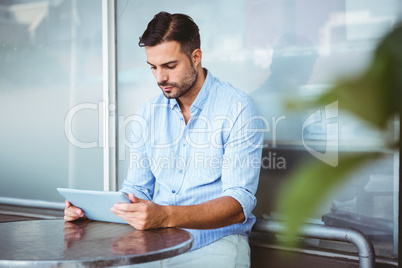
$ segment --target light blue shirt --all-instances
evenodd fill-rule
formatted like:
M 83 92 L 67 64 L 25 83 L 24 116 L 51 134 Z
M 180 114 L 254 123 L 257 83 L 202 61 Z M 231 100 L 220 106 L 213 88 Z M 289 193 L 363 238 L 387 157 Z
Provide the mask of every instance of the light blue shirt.
M 152 200 L 159 205 L 194 205 L 224 196 L 230 196 L 239 202 L 243 209 L 245 222 L 215 229 L 202 230 L 186 229 L 193 234 L 194 240 L 193 249 L 207 245 L 225 236 L 233 234 L 240 234 L 248 236 L 256 218 L 252 213 L 256 203 L 255 193 L 257 189 L 260 169 L 263 138 L 263 124 L 258 115 L 253 101 L 248 95 L 228 84 L 220 81 L 207 72 L 206 79 L 198 95 L 190 108 L 191 117 L 186 125 L 183 115 L 176 99 L 168 99 L 162 94 L 142 105 L 134 119 L 131 127 L 132 137 L 130 153 L 130 165 L 127 178 L 124 182 L 121 191 L 127 193 L 133 192 L 136 197 L 143 199 Z

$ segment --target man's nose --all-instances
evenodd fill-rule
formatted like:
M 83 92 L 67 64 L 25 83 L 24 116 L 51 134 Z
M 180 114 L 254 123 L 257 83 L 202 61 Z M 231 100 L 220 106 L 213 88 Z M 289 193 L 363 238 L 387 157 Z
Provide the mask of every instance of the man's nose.
M 166 72 L 166 71 L 161 68 L 156 71 L 156 78 L 158 83 L 162 83 L 163 82 L 168 81 L 168 76 Z

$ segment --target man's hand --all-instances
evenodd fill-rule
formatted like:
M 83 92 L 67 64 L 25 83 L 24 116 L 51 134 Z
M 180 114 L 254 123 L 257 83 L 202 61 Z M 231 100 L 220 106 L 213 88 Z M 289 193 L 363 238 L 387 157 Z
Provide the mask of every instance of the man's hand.
M 114 205 L 111 209 L 112 212 L 123 219 L 137 230 L 142 230 L 159 228 L 164 227 L 168 227 L 168 216 L 167 207 L 159 205 L 151 201 L 143 200 L 135 197 L 133 193 L 130 193 L 128 196 L 132 203 L 118 203 Z
M 67 200 L 65 200 L 64 221 L 73 221 L 80 218 L 85 218 L 85 214 L 84 213 L 81 209 L 74 206 Z
M 193 229 L 210 229 L 219 228 L 230 225 L 244 222 L 245 218 L 242 207 L 239 202 L 232 197 L 228 196 L 223 196 L 200 204 L 183 206 L 159 205 L 153 202 L 136 198 L 131 192 L 128 196 L 132 203 L 119 203 L 114 205 L 111 209 L 112 212 L 123 219 L 137 230 L 142 230 L 169 227 L 177 227 Z

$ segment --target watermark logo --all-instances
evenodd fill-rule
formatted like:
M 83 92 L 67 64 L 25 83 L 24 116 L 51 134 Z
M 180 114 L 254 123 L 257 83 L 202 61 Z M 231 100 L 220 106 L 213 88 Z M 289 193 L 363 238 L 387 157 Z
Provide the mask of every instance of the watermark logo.
M 102 102 L 96 103 L 81 103 L 74 106 L 67 113 L 65 119 L 65 136 L 71 144 L 79 148 L 89 149 L 93 148 L 118 147 L 118 160 L 126 160 L 126 153 L 129 148 L 138 149 L 148 144 L 154 149 L 164 150 L 177 146 L 182 142 L 186 143 L 188 147 L 199 150 L 205 150 L 209 152 L 214 149 L 222 150 L 228 146 L 221 141 L 232 131 L 233 141 L 229 147 L 247 146 L 249 148 L 275 148 L 282 141 L 278 140 L 286 127 L 289 127 L 292 121 L 287 120 L 286 115 L 276 116 L 265 116 L 259 115 L 248 118 L 232 118 L 226 115 L 215 116 L 211 118 L 203 116 L 195 116 L 192 120 L 198 122 L 196 126 L 188 130 L 188 135 L 183 136 L 184 126 L 177 130 L 175 135 L 166 140 L 166 133 L 160 133 L 160 124 L 166 123 L 158 119 L 158 109 L 166 110 L 168 107 L 164 104 L 151 104 L 151 120 L 136 114 L 129 116 L 115 115 L 116 106 Z M 302 144 L 309 153 L 321 161 L 334 167 L 338 165 L 338 138 L 339 125 L 337 121 L 338 115 L 338 102 L 336 101 L 309 115 L 305 121 L 301 117 L 299 122 L 304 124 L 295 132 L 301 133 Z M 72 121 L 84 111 L 97 114 L 97 122 L 91 123 L 98 126 L 98 131 L 92 141 L 83 141 L 74 135 L 74 130 L 81 127 Z M 262 169 L 286 169 L 286 158 L 274 152 L 269 152 L 259 160 Z M 172 167 L 171 159 L 176 159 L 175 163 L 183 163 L 187 161 L 169 156 L 164 159 L 152 159 L 142 160 L 135 154 L 130 156 L 130 162 L 142 165 L 158 163 L 162 166 Z M 260 144 L 258 139 L 248 139 L 251 133 L 262 133 L 265 137 L 265 144 Z M 107 135 L 107 121 L 112 128 L 117 124 L 118 136 Z M 326 149 L 319 151 L 310 145 L 316 141 Z M 135 136 L 130 130 L 131 136 L 126 135 L 128 129 L 137 129 Z M 219 161 L 211 158 L 202 163 L 214 163 Z M 239 113 L 244 108 L 239 102 L 237 106 Z M 254 166 L 255 160 L 245 159 L 252 161 Z M 204 158 L 209 158 L 206 153 Z M 225 167 L 225 162 L 221 163 Z
M 338 117 L 338 101 L 334 102 L 325 106 L 324 111 L 318 110 L 309 116 L 304 122 L 302 128 L 302 142 L 307 151 L 315 157 L 321 161 L 325 163 L 334 167 L 338 166 L 338 154 L 339 132 L 339 122 L 334 122 L 326 123 L 331 120 Z M 305 129 L 314 125 L 316 130 L 309 134 L 318 136 L 314 139 L 317 139 L 324 143 L 325 147 L 325 152 L 321 152 L 312 148 L 312 147 L 307 144 L 306 140 L 309 140 L 309 138 L 305 136 Z M 320 139 L 321 134 L 324 138 Z

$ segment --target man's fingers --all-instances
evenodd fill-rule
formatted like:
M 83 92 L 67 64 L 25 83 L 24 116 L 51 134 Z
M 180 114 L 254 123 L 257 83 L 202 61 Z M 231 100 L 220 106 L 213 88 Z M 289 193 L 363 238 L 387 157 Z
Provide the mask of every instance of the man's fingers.
M 111 207 L 111 212 L 115 214 L 116 214 L 116 215 L 121 217 L 123 213 L 114 206 L 115 207 Z
M 77 208 L 76 207 L 75 212 L 79 217 L 84 217 L 84 213 L 81 209 Z
M 80 209 L 72 205 L 71 204 L 68 200 L 65 201 L 66 207 L 64 211 L 64 217 L 65 221 L 73 221 L 79 218 L 81 218 L 85 217 L 85 216 L 84 212 Z
M 138 213 L 128 213 L 118 210 L 113 207 L 112 206 L 111 210 L 114 214 L 120 217 L 135 228 L 137 229 L 141 229 L 138 223 L 143 223 L 143 217 Z
M 76 213 L 78 216 L 82 217 L 84 216 L 84 212 L 80 209 L 72 205 L 71 204 L 68 200 L 65 200 L 65 205 L 66 207 L 65 211 L 68 211 Z
M 145 203 L 148 201 L 135 197 L 136 196 L 132 193 L 129 193 L 128 196 L 129 200 L 133 203 L 118 203 L 114 204 L 114 207 L 115 209 L 127 212 L 132 212 L 141 211 L 142 207 L 139 203 Z
M 137 211 L 136 206 L 133 206 L 133 204 L 123 203 L 117 203 L 111 208 L 113 213 L 114 211 L 129 212 L 133 212 Z
M 77 215 L 73 216 L 71 216 L 65 215 L 64 218 L 65 221 L 73 221 L 79 218 Z
M 137 203 L 138 201 L 138 200 L 134 195 L 133 193 L 129 193 L 128 197 L 132 203 Z
M 129 215 L 128 216 L 127 212 L 124 211 L 116 208 L 117 207 L 112 207 L 111 209 L 112 213 L 113 213 L 118 216 L 122 218 L 127 221 L 127 219 Z M 133 217 L 133 215 L 130 215 L 130 217 Z M 130 214 L 132 214 L 131 212 Z
M 133 193 L 129 193 L 128 197 L 132 203 L 136 203 L 145 202 L 148 200 L 144 200 L 136 197 Z
M 72 216 L 75 215 L 79 217 L 84 217 L 84 212 L 80 209 L 76 207 L 72 206 L 71 207 L 65 210 L 65 214 L 68 215 Z
M 66 221 L 73 221 L 79 218 L 79 216 L 77 214 L 66 211 L 64 215 L 65 222 Z

